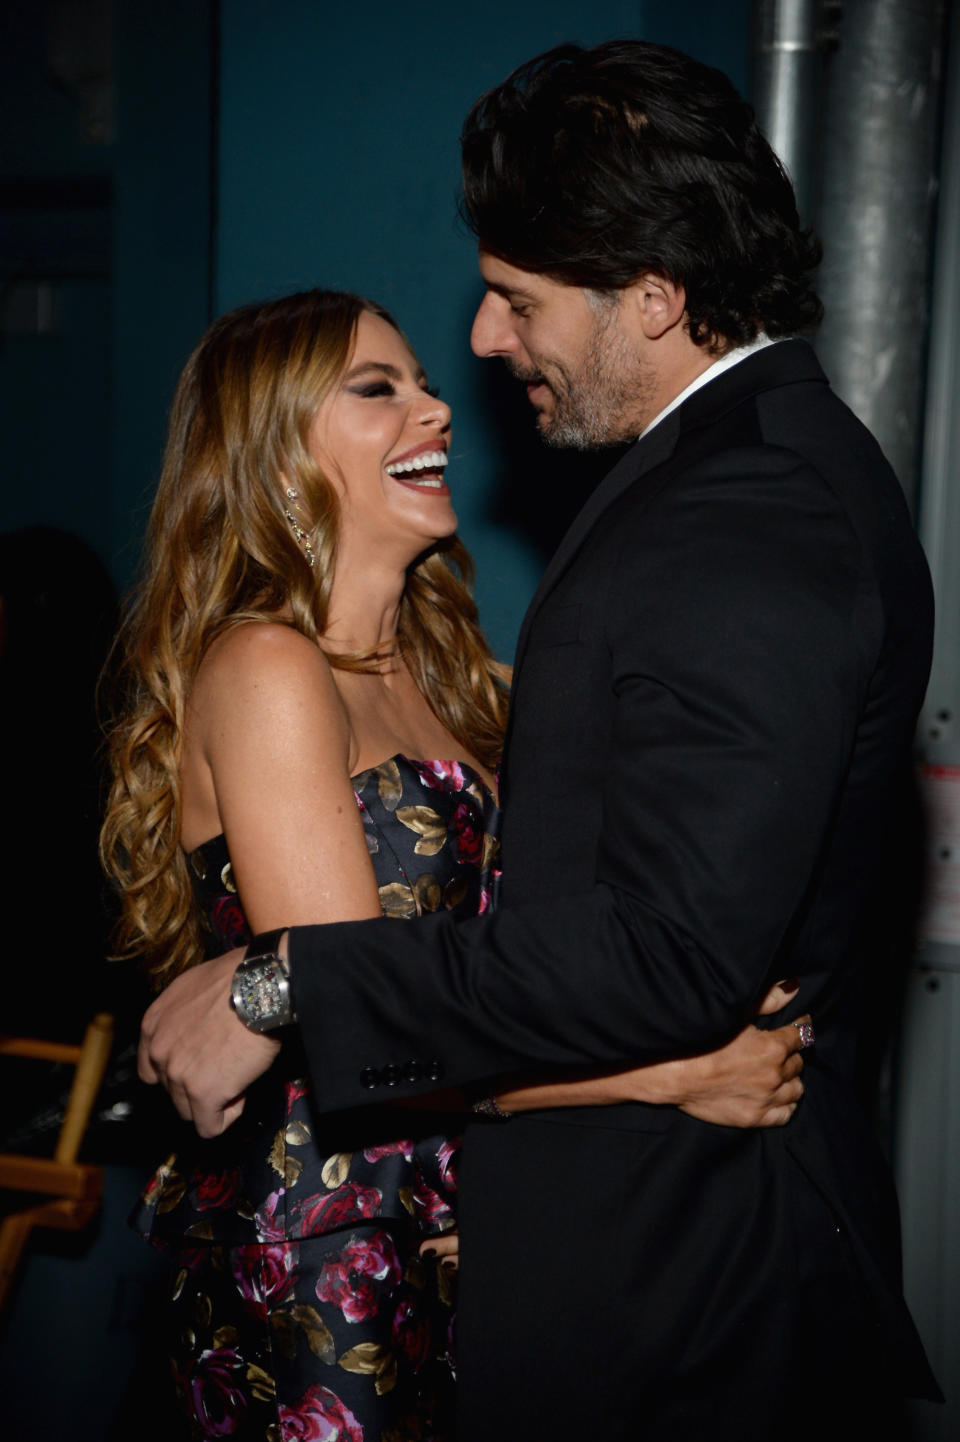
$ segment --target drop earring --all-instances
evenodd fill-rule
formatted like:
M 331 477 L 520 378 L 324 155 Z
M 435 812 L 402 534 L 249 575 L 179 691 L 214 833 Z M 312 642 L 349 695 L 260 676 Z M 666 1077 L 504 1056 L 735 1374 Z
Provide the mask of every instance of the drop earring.
M 285 508 L 284 513 L 296 539 L 303 547 L 307 562 L 311 569 L 315 567 L 316 557 L 312 547 L 309 534 L 302 526 L 297 518 L 289 508 Z M 288 487 L 285 493 L 291 502 L 295 502 L 300 494 L 292 487 Z

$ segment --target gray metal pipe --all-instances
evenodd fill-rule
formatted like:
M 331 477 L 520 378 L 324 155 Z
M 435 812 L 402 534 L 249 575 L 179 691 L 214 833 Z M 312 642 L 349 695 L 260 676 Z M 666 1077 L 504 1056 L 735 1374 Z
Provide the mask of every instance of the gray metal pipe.
M 917 488 L 927 331 L 943 9 L 942 0 L 846 0 L 840 21 L 838 49 L 831 62 L 827 99 L 821 232 L 825 249 L 820 284 L 826 314 L 816 345 L 833 385 L 877 437 L 913 504 Z
M 824 54 L 831 41 L 827 23 L 838 7 L 833 3 L 825 5 L 823 0 L 754 0 L 752 48 L 752 98 L 760 128 L 781 160 L 794 185 L 800 216 L 808 226 L 816 221 L 820 188 L 820 164 L 824 82 Z
M 960 8 L 954 12 L 948 54 L 949 62 L 940 167 L 942 179 L 938 207 L 933 295 L 919 528 L 933 578 L 938 610 L 933 668 L 925 705 L 923 735 L 930 759 L 937 759 L 936 748 L 941 744 L 950 747 L 949 762 L 960 765 L 960 156 Z
M 919 530 L 930 564 L 936 596 L 937 619 L 933 667 L 920 731 L 928 803 L 927 868 L 929 902 L 918 928 L 922 944 L 907 980 L 899 1066 L 900 1088 L 895 1112 L 894 1155 L 902 1208 L 905 1292 L 947 1401 L 943 1409 L 917 1405 L 908 1430 L 912 1442 L 954 1442 L 960 1434 L 960 1351 L 955 1343 L 960 1327 L 960 1216 L 956 1204 L 960 1183 L 960 936 L 956 899 L 960 872 L 957 836 L 960 760 L 960 346 L 960 9 L 954 7 L 949 43 L 938 208 Z

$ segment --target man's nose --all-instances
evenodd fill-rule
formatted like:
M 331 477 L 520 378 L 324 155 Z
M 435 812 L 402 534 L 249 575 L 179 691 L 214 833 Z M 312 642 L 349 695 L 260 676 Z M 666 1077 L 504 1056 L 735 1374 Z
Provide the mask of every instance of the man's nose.
M 512 354 L 517 349 L 517 339 L 510 322 L 508 304 L 502 297 L 487 293 L 479 307 L 472 326 L 470 342 L 473 352 L 480 357 Z

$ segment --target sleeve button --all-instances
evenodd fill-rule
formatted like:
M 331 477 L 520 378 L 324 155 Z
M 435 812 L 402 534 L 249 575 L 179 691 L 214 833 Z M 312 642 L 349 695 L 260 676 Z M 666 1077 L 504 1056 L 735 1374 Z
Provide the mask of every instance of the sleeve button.
M 432 1059 L 424 1063 L 423 1074 L 426 1079 L 432 1082 L 437 1082 L 443 1077 L 443 1068 L 438 1059 Z
M 404 1065 L 403 1072 L 403 1077 L 406 1082 L 412 1084 L 420 1081 L 422 1077 L 422 1069 L 420 1063 L 415 1060 L 410 1060 Z
M 363 1088 L 369 1090 L 374 1088 L 380 1083 L 380 1076 L 377 1070 L 372 1067 L 365 1067 L 360 1074 L 360 1083 Z
M 383 1068 L 381 1075 L 381 1080 L 384 1085 L 391 1087 L 396 1086 L 401 1078 L 400 1068 L 392 1063 Z

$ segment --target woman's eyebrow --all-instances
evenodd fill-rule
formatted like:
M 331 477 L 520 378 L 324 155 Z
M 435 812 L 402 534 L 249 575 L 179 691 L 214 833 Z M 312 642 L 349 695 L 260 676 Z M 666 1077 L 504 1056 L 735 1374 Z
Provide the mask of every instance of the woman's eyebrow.
M 398 381 L 402 379 L 402 374 L 399 368 L 390 363 L 371 361 L 365 361 L 349 370 L 344 379 L 349 380 L 369 372 L 377 372 L 385 375 L 390 379 Z
M 403 373 L 399 368 L 391 363 L 371 361 L 364 361 L 351 369 L 344 375 L 344 381 L 348 382 L 365 374 L 373 372 L 384 375 L 393 381 L 400 382 L 403 378 Z M 422 384 L 427 380 L 426 371 L 418 365 L 413 376 L 418 384 Z

